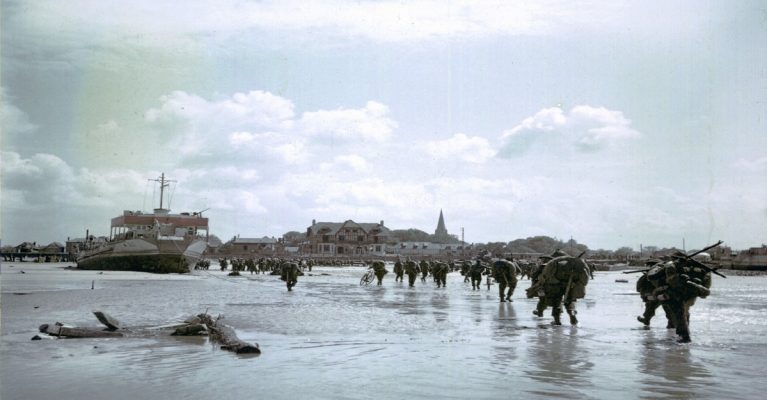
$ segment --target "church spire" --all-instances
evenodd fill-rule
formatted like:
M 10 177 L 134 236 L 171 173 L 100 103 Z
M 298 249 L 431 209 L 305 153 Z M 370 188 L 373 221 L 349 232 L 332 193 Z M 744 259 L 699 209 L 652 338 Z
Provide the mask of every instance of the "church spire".
M 440 210 L 439 220 L 438 221 L 438 225 L 435 231 L 435 237 L 439 240 L 443 241 L 447 239 L 449 236 L 447 230 L 445 226 L 444 218 L 442 210 Z

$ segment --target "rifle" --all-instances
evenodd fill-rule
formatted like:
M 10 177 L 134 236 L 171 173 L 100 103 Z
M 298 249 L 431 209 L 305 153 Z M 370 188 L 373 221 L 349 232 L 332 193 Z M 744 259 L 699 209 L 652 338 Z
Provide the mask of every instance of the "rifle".
M 625 274 L 640 273 L 640 272 L 643 273 L 647 272 L 651 270 L 651 268 L 646 268 L 648 269 L 632 270 L 628 271 L 624 271 L 621 273 Z
M 720 239 L 718 242 L 705 248 L 694 253 L 690 255 L 685 255 L 686 261 L 690 262 L 696 266 L 708 272 L 713 273 L 723 278 L 726 278 L 726 276 L 720 273 L 714 268 L 709 267 L 706 265 L 692 258 L 696 255 L 716 247 L 723 243 Z

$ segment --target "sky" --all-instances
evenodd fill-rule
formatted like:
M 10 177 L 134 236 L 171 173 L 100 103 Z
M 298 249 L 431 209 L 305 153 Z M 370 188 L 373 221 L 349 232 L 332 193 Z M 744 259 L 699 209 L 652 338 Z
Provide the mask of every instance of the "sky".
M 158 190 L 150 181 L 163 173 L 172 180 L 169 206 L 174 212 L 206 210 L 211 232 L 221 238 L 279 236 L 289 231 L 304 231 L 314 221 L 384 222 L 388 228 L 434 231 L 442 209 L 448 231 L 472 243 L 510 240 L 540 235 L 577 240 L 593 249 L 648 246 L 700 248 L 721 239 L 736 250 L 767 243 L 767 5 L 762 1 L 405 1 L 249 1 L 229 0 L 184 2 L 128 1 L 1 1 L 0 95 L 2 131 L 0 239 L 5 246 L 31 240 L 44 243 L 109 232 L 109 220 L 127 210 L 150 210 L 159 205 Z

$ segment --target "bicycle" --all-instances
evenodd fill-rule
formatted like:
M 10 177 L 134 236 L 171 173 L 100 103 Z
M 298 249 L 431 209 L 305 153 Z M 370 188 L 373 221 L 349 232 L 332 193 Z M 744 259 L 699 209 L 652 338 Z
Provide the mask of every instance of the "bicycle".
M 360 282 L 360 286 L 368 285 L 372 283 L 375 279 L 375 275 L 373 269 L 369 269 L 361 278 Z

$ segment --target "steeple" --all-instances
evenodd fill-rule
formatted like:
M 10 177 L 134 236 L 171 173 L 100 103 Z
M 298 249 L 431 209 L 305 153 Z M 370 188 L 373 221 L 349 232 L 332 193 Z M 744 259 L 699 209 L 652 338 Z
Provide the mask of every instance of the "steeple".
M 449 237 L 445 224 L 442 210 L 440 210 L 439 220 L 438 221 L 438 225 L 435 231 L 435 236 L 438 241 L 444 241 L 448 239 Z

